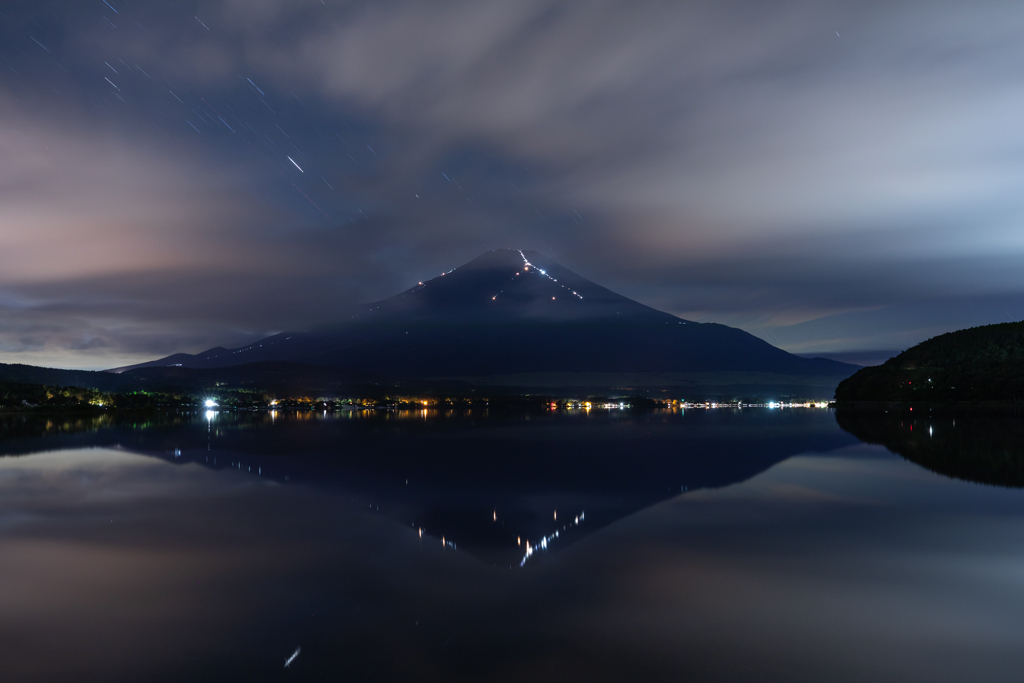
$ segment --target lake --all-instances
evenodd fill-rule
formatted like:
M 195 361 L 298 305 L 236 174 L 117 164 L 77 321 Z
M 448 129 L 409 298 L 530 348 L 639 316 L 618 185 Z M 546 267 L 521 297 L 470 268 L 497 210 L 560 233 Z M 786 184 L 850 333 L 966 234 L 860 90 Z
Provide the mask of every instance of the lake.
M 226 413 L 144 417 L 0 416 L 0 681 L 264 681 L 291 680 L 544 681 L 1020 681 L 1024 673 L 1024 431 L 1019 415 L 844 414 L 828 409 L 417 411 Z

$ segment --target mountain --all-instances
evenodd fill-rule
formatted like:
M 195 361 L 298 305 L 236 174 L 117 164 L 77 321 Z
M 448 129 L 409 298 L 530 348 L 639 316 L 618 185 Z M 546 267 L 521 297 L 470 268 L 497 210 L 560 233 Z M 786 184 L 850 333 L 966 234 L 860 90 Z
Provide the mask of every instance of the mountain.
M 835 399 L 846 402 L 859 401 L 1008 401 L 1015 402 L 1024 400 L 1024 321 L 976 327 L 940 335 L 908 349 L 881 365 L 864 368 L 838 385 Z
M 113 372 L 173 367 L 203 369 L 270 363 L 293 363 L 337 369 L 358 377 L 455 380 L 505 386 L 571 386 L 626 381 L 646 381 L 652 373 L 698 374 L 702 377 L 661 377 L 666 383 L 707 384 L 709 374 L 734 373 L 725 384 L 764 384 L 767 374 L 797 386 L 824 382 L 832 387 L 858 367 L 825 359 L 799 358 L 741 330 L 723 325 L 685 320 L 628 299 L 594 283 L 535 252 L 503 249 L 488 252 L 468 263 L 384 300 L 343 310 L 337 323 L 317 329 L 281 333 L 237 349 L 214 348 L 198 354 L 177 354 Z
M 114 391 L 121 390 L 126 384 L 125 380 L 107 372 L 57 369 L 20 364 L 12 364 L 0 363 L 0 382 L 9 382 L 23 384 L 31 384 L 86 387 L 98 389 L 102 391 Z

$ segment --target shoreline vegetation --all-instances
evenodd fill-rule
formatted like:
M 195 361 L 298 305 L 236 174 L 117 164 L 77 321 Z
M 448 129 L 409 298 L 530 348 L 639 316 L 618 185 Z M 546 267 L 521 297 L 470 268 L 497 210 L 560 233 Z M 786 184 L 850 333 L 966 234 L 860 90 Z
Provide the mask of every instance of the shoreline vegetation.
M 878 401 L 835 401 L 830 404 L 841 412 L 871 413 L 900 412 L 916 413 L 939 412 L 943 413 L 960 412 L 991 412 L 1024 413 L 1024 401 L 996 401 L 974 400 L 952 401 L 892 401 L 880 400 Z
M 976 327 L 936 336 L 901 353 L 881 365 L 863 368 L 838 384 L 835 394 L 837 405 L 841 407 L 859 408 L 896 406 L 917 407 L 969 407 L 996 408 L 1008 406 L 1024 406 L 1024 321 Z

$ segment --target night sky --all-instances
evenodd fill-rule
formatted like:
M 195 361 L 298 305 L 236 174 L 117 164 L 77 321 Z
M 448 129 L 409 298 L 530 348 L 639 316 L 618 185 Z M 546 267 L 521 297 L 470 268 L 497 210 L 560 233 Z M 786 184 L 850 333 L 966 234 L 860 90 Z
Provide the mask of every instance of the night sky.
M 933 335 L 969 326 L 1024 318 L 1024 5 L 1010 2 L 661 2 L 234 0 L 186 2 L 6 0 L 0 4 L 0 362 L 105 369 L 176 352 L 242 344 L 272 333 L 330 322 L 348 305 L 387 297 L 497 247 L 535 249 L 620 294 L 686 318 L 736 325 L 790 351 L 875 362 Z

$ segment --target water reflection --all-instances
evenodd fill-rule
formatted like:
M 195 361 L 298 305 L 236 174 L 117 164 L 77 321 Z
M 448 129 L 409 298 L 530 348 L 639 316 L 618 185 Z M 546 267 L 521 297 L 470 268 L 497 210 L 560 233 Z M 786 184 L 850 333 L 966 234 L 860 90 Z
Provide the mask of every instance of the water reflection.
M 0 440 L 4 453 L 22 454 L 30 441 L 48 449 L 0 460 L 0 681 L 342 680 L 501 681 L 523 680 L 650 681 L 1017 681 L 1024 668 L 1024 499 L 1019 490 L 979 486 L 935 475 L 841 431 L 830 414 L 747 410 L 741 415 L 700 410 L 694 417 L 649 413 L 561 417 L 518 414 L 401 420 L 393 417 L 247 416 L 200 414 L 167 421 L 104 423 L 78 433 L 49 428 Z M 528 538 L 533 549 L 545 537 L 552 549 L 519 566 Z M 933 440 L 947 428 L 933 421 Z
M 840 410 L 835 417 L 839 425 L 862 441 L 883 445 L 891 451 L 929 470 L 954 478 L 993 485 L 1019 488 L 1024 487 L 1024 414 L 1011 411 L 995 412 L 969 411 L 952 412 L 940 411 L 872 411 Z
M 517 566 L 540 550 L 545 556 L 554 537 L 564 547 L 622 517 L 687 490 L 725 486 L 748 478 L 797 452 L 829 450 L 855 441 L 835 428 L 831 416 L 823 411 L 683 411 L 504 412 L 441 409 L 428 411 L 357 410 L 326 414 L 314 411 L 257 413 L 205 412 L 199 415 L 153 418 L 147 422 L 101 422 L 82 434 L 47 433 L 41 438 L 8 438 L 0 443 L 0 453 L 87 446 L 114 446 L 181 463 L 192 462 L 216 469 L 230 468 L 287 483 L 344 490 L 384 514 L 499 565 Z M 587 525 L 560 523 L 550 515 L 556 509 L 586 511 Z
M 532 547 L 528 538 L 526 542 L 525 553 L 520 562 L 520 567 L 524 566 L 529 559 L 533 556 L 536 551 L 540 550 L 547 551 L 550 542 L 551 543 L 560 537 L 560 530 L 555 530 L 554 532 L 544 537 Z M 585 511 L 581 511 L 581 513 L 574 518 L 573 522 L 562 526 L 561 531 L 567 531 L 571 528 L 579 525 L 581 521 L 585 520 Z M 517 536 L 517 545 L 520 545 L 520 540 Z M 557 512 L 554 517 L 557 521 Z

